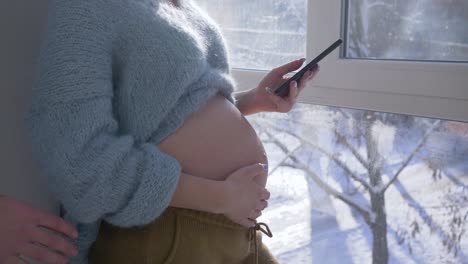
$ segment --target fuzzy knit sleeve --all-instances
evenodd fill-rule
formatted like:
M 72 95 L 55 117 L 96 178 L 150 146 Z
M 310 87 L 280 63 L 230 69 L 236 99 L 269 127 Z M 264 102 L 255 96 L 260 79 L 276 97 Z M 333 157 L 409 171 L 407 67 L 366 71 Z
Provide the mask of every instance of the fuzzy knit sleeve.
M 151 222 L 169 205 L 172 195 L 175 190 L 181 171 L 180 163 L 172 157 L 161 152 L 153 143 L 138 143 L 132 135 L 121 133 L 113 109 L 113 99 L 112 44 L 114 36 L 113 19 L 106 4 L 113 2 L 102 0 L 56 0 L 51 3 L 50 18 L 46 36 L 40 56 L 38 81 L 33 90 L 32 105 L 27 117 L 27 122 L 32 140 L 33 152 L 41 170 L 47 176 L 52 193 L 62 204 L 67 213 L 79 222 L 92 223 L 103 219 L 115 225 L 124 226 L 142 225 Z

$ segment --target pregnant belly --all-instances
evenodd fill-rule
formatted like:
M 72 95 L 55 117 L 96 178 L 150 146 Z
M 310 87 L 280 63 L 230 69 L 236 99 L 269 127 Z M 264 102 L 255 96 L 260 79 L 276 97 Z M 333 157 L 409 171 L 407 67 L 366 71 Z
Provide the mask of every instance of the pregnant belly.
M 158 145 L 160 150 L 174 157 L 180 162 L 183 172 L 196 176 L 216 180 L 224 180 L 229 174 L 242 167 L 256 163 L 267 163 L 267 158 L 262 144 L 253 128 L 246 119 L 233 104 L 224 97 L 220 95 L 216 95 L 208 100 L 206 104 L 198 111 L 193 113 L 187 118 L 182 126 Z M 258 183 L 265 186 L 266 182 L 266 174 L 262 178 L 257 179 Z

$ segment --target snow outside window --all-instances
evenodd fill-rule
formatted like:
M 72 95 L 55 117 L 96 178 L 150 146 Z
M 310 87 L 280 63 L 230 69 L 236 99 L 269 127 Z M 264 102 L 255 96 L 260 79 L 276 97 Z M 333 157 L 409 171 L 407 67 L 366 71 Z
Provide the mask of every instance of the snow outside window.
M 305 263 L 349 264 L 422 263 L 468 263 L 468 123 L 448 121 L 395 114 L 351 109 L 300 104 L 289 115 L 266 113 L 249 117 L 264 144 L 271 168 L 267 186 L 271 194 L 269 205 L 260 220 L 269 224 L 275 237 L 262 239 L 283 264 Z
M 253 88 L 268 70 L 291 60 L 305 56 L 309 60 L 339 37 L 345 40 L 343 47 L 322 62 L 320 75 L 301 97 L 302 102 L 288 114 L 263 113 L 248 117 L 264 144 L 270 162 L 270 174 L 267 186 L 272 194 L 268 208 L 260 220 L 269 224 L 275 237 L 263 239 L 282 263 L 380 263 L 468 263 L 468 122 L 468 49 L 468 2 L 464 0 L 290 0 L 197 0 L 219 24 L 227 39 L 234 74 L 241 89 Z
M 340 56 L 328 58 L 321 64 L 322 70 L 312 88 L 306 90 L 302 98 L 304 102 L 363 109 L 453 120 L 468 121 L 468 8 L 466 0 L 308 0 L 308 55 L 317 54 L 340 35 L 346 42 Z

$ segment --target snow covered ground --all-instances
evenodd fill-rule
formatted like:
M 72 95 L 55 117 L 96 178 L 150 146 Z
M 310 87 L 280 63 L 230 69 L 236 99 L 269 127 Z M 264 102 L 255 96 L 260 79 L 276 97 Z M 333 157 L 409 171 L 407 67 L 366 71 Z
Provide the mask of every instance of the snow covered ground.
M 372 235 L 367 225 L 359 218 L 353 216 L 348 206 L 338 200 L 331 198 L 318 188 L 310 196 L 304 173 L 298 170 L 286 168 L 275 171 L 269 178 L 268 187 L 272 194 L 269 207 L 259 220 L 268 223 L 273 233 L 273 238 L 264 237 L 264 241 L 279 259 L 281 263 L 292 263 L 296 264 L 305 263 L 325 263 L 330 264 L 357 263 L 362 264 L 371 263 L 372 247 Z M 397 230 L 402 226 L 409 226 L 414 214 L 395 186 L 388 190 L 386 197 L 389 228 L 388 236 L 390 257 L 390 263 L 468 263 L 468 234 L 463 235 L 461 249 L 457 257 L 447 253 L 443 247 L 440 235 L 423 225 L 420 219 L 421 232 L 415 239 L 411 239 L 412 253 L 410 253 L 406 243 L 398 244 Z M 399 178 L 401 183 L 417 202 L 428 208 L 440 204 L 440 196 L 444 195 L 454 184 L 447 178 L 442 178 L 439 182 L 434 182 L 430 179 L 432 172 L 423 164 L 416 164 L 410 168 Z M 468 186 L 468 174 L 459 173 L 457 178 L 464 181 Z M 433 214 L 433 220 L 438 223 L 444 220 L 443 215 Z
M 468 263 L 468 222 L 466 218 L 458 227 L 466 230 L 461 236 L 460 250 L 457 255 L 447 251 L 446 242 L 450 240 L 452 215 L 447 195 L 452 194 L 456 197 L 461 197 L 467 200 L 457 204 L 462 206 L 462 217 L 468 212 L 468 166 L 464 153 L 457 150 L 468 149 L 468 137 L 455 142 L 452 138 L 447 141 L 447 135 L 435 133 L 419 156 L 405 168 L 399 178 L 386 192 L 386 207 L 388 227 L 387 235 L 390 258 L 389 263 L 432 263 L 436 264 L 447 263 Z M 269 177 L 267 186 L 272 195 L 267 209 L 259 220 L 268 224 L 273 232 L 273 238 L 264 237 L 264 241 L 283 264 L 319 263 L 333 264 L 357 263 L 361 264 L 372 263 L 372 232 L 357 212 L 352 211 L 349 206 L 327 194 L 308 178 L 304 171 L 288 167 L 278 167 Z M 417 133 L 412 139 L 408 133 L 405 140 L 389 137 L 387 144 L 394 144 L 386 158 L 387 170 L 392 171 L 401 164 L 402 158 L 397 152 L 403 152 L 417 141 Z M 317 168 L 322 178 L 338 189 L 343 185 L 345 176 L 340 176 L 329 162 L 311 160 L 311 166 L 328 167 L 330 169 Z M 275 168 L 278 163 L 284 159 L 285 154 L 277 148 L 265 137 L 261 136 L 265 146 L 271 168 Z M 445 166 L 440 177 L 434 177 L 433 169 L 429 167 L 426 157 L 428 153 L 441 159 L 445 159 Z M 357 192 L 354 198 L 364 204 L 368 198 L 361 192 Z M 293 140 L 281 136 L 290 149 L 297 143 Z M 326 144 L 325 135 L 316 134 L 317 141 Z M 388 180 L 389 176 L 384 174 L 384 179 Z M 347 159 L 343 152 L 341 158 Z

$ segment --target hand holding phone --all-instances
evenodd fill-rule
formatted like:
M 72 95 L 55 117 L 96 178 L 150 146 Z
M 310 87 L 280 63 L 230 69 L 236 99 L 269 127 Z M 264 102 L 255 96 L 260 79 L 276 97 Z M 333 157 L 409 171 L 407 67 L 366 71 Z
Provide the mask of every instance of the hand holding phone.
M 281 97 L 286 97 L 290 94 L 289 93 L 290 82 L 294 80 L 294 81 L 298 81 L 301 79 L 305 72 L 309 70 L 313 70 L 318 66 L 318 62 L 319 62 L 334 50 L 341 45 L 343 41 L 339 38 L 338 40 L 320 54 L 298 72 L 295 74 L 289 79 L 274 91 L 275 94 Z

